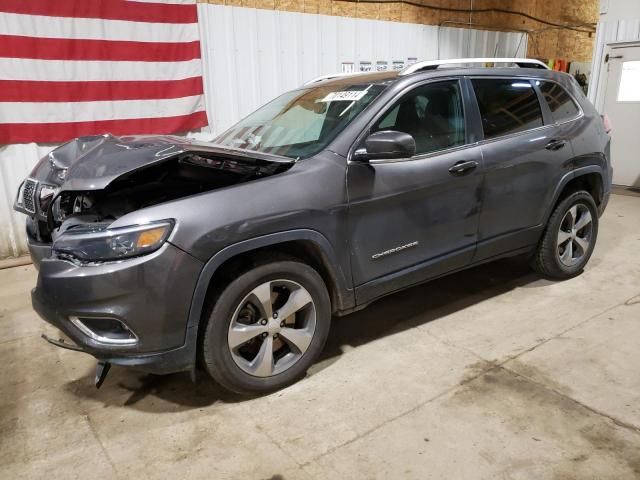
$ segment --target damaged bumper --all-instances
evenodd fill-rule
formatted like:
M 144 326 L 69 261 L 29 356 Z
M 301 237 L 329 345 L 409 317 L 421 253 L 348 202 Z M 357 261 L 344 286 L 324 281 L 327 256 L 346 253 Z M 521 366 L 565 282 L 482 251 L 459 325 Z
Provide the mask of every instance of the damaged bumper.
M 152 254 L 126 260 L 87 266 L 80 266 L 65 260 L 45 257 L 41 259 L 37 286 L 32 291 L 32 304 L 38 314 L 69 337 L 77 348 L 101 361 L 119 365 L 135 367 L 151 373 L 169 373 L 193 369 L 196 345 L 187 341 L 187 326 L 192 296 L 202 263 L 168 243 Z

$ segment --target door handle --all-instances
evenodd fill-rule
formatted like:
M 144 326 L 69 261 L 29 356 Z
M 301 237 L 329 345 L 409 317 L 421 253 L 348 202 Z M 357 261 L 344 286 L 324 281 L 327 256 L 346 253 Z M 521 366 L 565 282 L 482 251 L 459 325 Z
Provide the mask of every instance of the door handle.
M 464 175 L 472 171 L 478 167 L 478 162 L 474 161 L 459 161 L 449 168 L 449 172 L 453 175 L 459 176 Z
M 567 142 L 566 140 L 560 140 L 554 139 L 547 143 L 548 144 L 544 147 L 548 150 L 555 151 L 560 149 L 564 147 Z

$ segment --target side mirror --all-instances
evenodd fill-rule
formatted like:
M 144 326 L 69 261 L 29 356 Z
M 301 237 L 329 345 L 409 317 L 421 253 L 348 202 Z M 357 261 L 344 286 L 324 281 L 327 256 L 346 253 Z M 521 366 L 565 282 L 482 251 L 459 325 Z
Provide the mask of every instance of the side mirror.
M 364 148 L 357 149 L 354 153 L 353 160 L 364 162 L 377 159 L 391 159 L 408 158 L 414 156 L 416 149 L 415 139 L 409 134 L 397 131 L 388 130 L 376 132 L 367 137 L 364 142 Z

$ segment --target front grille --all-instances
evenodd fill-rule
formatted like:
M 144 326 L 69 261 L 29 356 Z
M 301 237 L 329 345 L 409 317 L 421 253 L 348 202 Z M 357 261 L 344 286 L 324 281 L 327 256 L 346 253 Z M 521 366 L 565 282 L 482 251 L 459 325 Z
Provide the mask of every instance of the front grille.
M 25 210 L 31 213 L 35 213 L 36 210 L 35 205 L 35 198 L 37 183 L 35 180 L 30 179 L 26 179 L 23 190 L 23 206 Z

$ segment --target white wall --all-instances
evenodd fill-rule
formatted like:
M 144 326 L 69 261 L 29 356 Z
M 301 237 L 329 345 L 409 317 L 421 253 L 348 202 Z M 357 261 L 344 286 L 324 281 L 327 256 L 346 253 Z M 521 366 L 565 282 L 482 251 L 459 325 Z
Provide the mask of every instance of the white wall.
M 320 75 L 340 72 L 342 62 L 371 61 L 385 60 L 389 62 L 416 57 L 420 60 L 463 57 L 525 56 L 528 43 L 521 33 L 494 32 L 352 18 L 205 4 L 198 4 L 198 10 L 201 28 L 201 42 L 206 82 L 205 91 L 208 115 L 214 133 L 219 133 L 267 101 Z
M 605 20 L 604 16 L 606 16 L 606 20 L 612 21 L 615 20 L 620 20 L 628 18 L 640 18 L 640 0 L 600 0 L 600 6 L 601 16 L 600 20 Z
M 527 40 L 519 33 L 491 32 L 349 18 L 204 4 L 198 6 L 207 111 L 213 133 L 219 133 L 267 101 L 319 75 L 338 72 L 343 61 L 372 61 L 385 60 L 389 62 L 416 57 L 420 60 L 461 57 L 524 56 L 527 49 Z M 12 211 L 12 206 L 19 184 L 39 159 L 54 146 L 22 145 L 0 146 L 0 258 L 26 253 L 23 215 Z
M 607 46 L 612 43 L 640 41 L 640 0 L 601 0 L 601 12 L 597 28 L 592 62 L 590 87 L 588 97 L 602 113 L 604 103 L 604 84 L 606 69 L 604 60 Z

